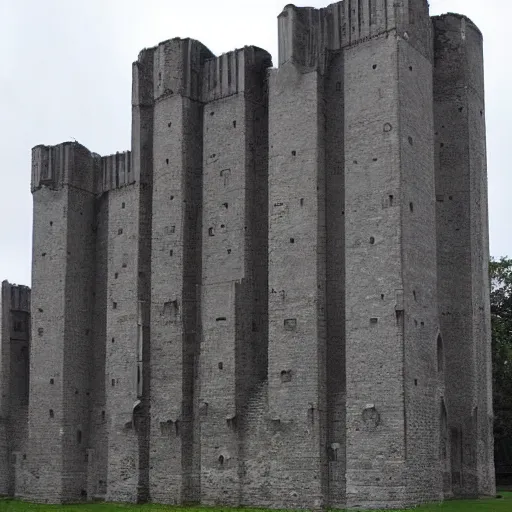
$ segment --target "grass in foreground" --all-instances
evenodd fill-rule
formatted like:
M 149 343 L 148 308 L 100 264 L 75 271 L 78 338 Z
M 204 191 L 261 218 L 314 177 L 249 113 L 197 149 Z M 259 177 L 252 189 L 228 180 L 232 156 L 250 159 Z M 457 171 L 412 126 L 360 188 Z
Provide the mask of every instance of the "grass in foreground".
M 176 507 L 150 504 L 142 505 L 132 505 L 105 503 L 84 504 L 76 505 L 53 505 L 31 504 L 14 500 L 0 499 L 0 512 L 49 512 L 53 511 L 64 512 L 110 512 L 114 511 L 153 512 L 230 512 L 236 510 L 247 512 L 267 512 L 263 509 L 253 509 L 249 508 L 235 509 L 216 507 Z M 502 499 L 472 500 L 450 501 L 440 504 L 420 506 L 412 510 L 419 512 L 512 512 L 512 492 L 498 492 Z

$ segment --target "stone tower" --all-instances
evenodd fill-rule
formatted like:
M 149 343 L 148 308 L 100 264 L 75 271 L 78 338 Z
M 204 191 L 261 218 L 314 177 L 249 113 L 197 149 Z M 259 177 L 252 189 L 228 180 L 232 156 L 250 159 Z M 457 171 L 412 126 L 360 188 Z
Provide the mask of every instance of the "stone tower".
M 23 476 L 20 467 L 27 450 L 27 439 L 30 361 L 30 289 L 25 286 L 14 285 L 4 280 L 1 284 L 0 305 L 0 495 L 12 496 L 23 487 Z
M 491 496 L 495 491 L 493 462 L 487 207 L 482 35 L 469 19 L 452 14 L 430 19 L 426 0 L 345 0 L 321 9 L 286 6 L 279 16 L 279 66 L 273 69 L 269 53 L 250 46 L 216 57 L 198 41 L 176 38 L 142 51 L 133 67 L 132 151 L 102 157 L 75 143 L 33 148 L 34 223 L 30 393 L 27 445 L 10 449 L 0 429 L 0 445 L 8 475 L 6 490 L 33 501 L 64 502 L 97 499 L 114 501 L 246 505 L 280 508 L 395 508 L 452 497 Z M 6 454 L 22 450 L 14 466 Z M 3 365 L 1 384 L 10 383 Z

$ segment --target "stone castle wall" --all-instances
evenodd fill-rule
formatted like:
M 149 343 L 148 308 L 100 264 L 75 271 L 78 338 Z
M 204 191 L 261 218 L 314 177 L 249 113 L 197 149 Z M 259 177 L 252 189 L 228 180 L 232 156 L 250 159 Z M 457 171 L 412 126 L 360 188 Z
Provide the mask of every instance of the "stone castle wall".
M 345 0 L 321 9 L 286 6 L 279 17 L 279 67 L 273 70 L 269 53 L 251 46 L 216 57 L 198 41 L 175 38 L 143 51 L 133 66 L 132 151 L 102 157 L 75 143 L 33 148 L 34 237 L 30 359 L 30 406 L 10 407 L 15 414 L 28 414 L 27 433 L 11 443 L 4 399 L 0 422 L 0 453 L 6 470 L 0 491 L 34 501 L 65 502 L 100 499 L 113 501 L 245 505 L 291 508 L 399 507 L 456 496 L 494 494 L 488 282 L 488 224 L 481 33 L 468 19 L 455 14 L 429 19 L 427 1 Z M 2 362 L 2 387 L 16 381 Z M 9 309 L 4 306 L 2 327 L 9 321 Z M 14 465 L 10 452 L 20 453 Z
M 0 486 L 0 495 L 13 495 L 18 494 L 23 486 L 22 467 L 24 454 L 27 452 L 30 361 L 30 345 L 31 331 L 30 320 L 31 298 L 30 289 L 25 286 L 15 285 L 3 280 L 1 284 L 0 305 Z

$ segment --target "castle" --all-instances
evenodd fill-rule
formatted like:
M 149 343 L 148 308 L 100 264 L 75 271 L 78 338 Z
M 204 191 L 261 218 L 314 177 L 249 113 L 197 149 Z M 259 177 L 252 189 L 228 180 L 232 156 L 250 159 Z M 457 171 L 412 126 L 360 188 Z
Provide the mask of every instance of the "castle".
M 279 67 L 273 69 L 269 53 L 250 46 L 217 57 L 197 40 L 173 39 L 141 52 L 133 66 L 132 151 L 103 157 L 74 142 L 32 149 L 32 187 L 34 206 L 32 289 L 2 283 L 0 386 L 0 493 L 35 502 L 109 501 L 245 505 L 286 508 L 399 507 L 451 497 L 492 496 L 495 492 L 493 457 L 486 159 L 482 35 L 472 21 L 456 13 L 430 18 L 426 0 L 344 0 L 321 9 L 286 6 L 279 16 Z

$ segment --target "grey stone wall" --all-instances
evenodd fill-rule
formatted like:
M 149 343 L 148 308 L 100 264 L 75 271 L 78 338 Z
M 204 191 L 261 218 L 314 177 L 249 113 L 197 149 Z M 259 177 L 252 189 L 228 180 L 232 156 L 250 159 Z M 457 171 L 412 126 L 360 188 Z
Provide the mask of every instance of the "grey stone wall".
M 34 237 L 28 420 L 21 348 L 27 337 L 14 343 L 10 327 L 21 313 L 8 310 L 3 292 L 0 373 L 0 492 L 35 501 L 59 502 L 104 499 L 113 501 L 242 505 L 291 508 L 400 507 L 449 497 L 493 494 L 487 203 L 481 35 L 470 21 L 456 14 L 430 20 L 426 1 L 345 0 L 322 9 L 286 7 L 279 17 L 279 68 L 272 70 L 269 54 L 251 46 L 216 57 L 197 40 L 174 38 L 142 52 L 133 66 L 132 151 L 102 157 L 75 143 L 33 148 Z M 10 430 L 13 421 L 27 426 L 28 432 Z
M 107 273 L 108 263 L 108 204 L 108 193 L 104 193 L 97 199 L 95 209 L 95 217 L 93 228 L 96 237 L 95 256 L 95 270 L 92 339 L 92 367 L 90 413 L 90 438 L 88 450 L 87 489 L 87 495 L 89 499 L 104 497 L 106 491 L 108 450 L 107 445 L 107 431 L 108 419 L 106 405 L 106 354 L 108 347 L 106 333 L 106 322 L 108 307 Z
M 153 500 L 165 503 L 178 503 L 196 500 L 199 492 L 199 458 L 193 446 L 199 442 L 194 420 L 194 404 L 197 397 L 195 378 L 198 374 L 199 338 L 199 314 L 197 301 L 201 270 L 201 246 L 202 114 L 200 69 L 203 61 L 212 54 L 197 41 L 175 39 L 161 44 L 155 51 L 155 69 L 164 76 L 169 73 L 169 63 L 173 61 L 175 69 L 184 71 L 165 93 L 155 84 L 154 99 L 153 148 L 154 152 L 152 229 L 153 247 L 151 258 L 152 289 L 151 294 L 151 447 L 150 493 Z
M 243 448 L 242 430 L 246 402 L 250 393 L 265 374 L 265 339 L 261 337 L 264 311 L 258 303 L 257 287 L 262 285 L 261 274 L 266 272 L 264 261 L 258 258 L 265 233 L 259 226 L 266 224 L 265 207 L 260 207 L 266 200 L 265 182 L 261 183 L 261 160 L 265 158 L 267 149 L 266 127 L 261 122 L 266 116 L 267 99 L 264 91 L 266 70 L 270 63 L 270 56 L 264 51 L 251 46 L 206 62 L 209 70 L 219 69 L 225 61 L 232 63 L 216 85 L 207 79 L 203 93 L 209 101 L 204 107 L 203 250 L 201 309 L 202 341 L 200 359 L 201 402 L 204 412 L 201 418 L 201 498 L 204 503 L 228 503 L 239 505 L 242 498 Z M 238 72 L 238 76 L 229 77 L 230 70 Z
M 451 488 L 447 491 L 461 496 L 492 495 L 495 489 L 493 462 L 490 327 L 488 264 L 489 259 L 488 238 L 487 195 L 482 35 L 472 22 L 463 16 L 452 14 L 433 18 L 435 39 L 434 108 L 435 129 L 439 316 L 445 361 L 445 397 L 450 445 Z
M 16 492 L 16 481 L 20 477 L 19 460 L 26 451 L 28 436 L 27 430 L 28 424 L 29 377 L 30 327 L 30 288 L 3 281 L 1 285 L 0 306 L 0 495 L 13 496 Z
M 329 299 L 326 303 L 326 358 L 327 366 L 326 371 L 327 415 L 328 499 L 331 506 L 339 508 L 344 507 L 346 484 L 345 478 L 346 460 L 346 412 L 345 408 L 346 386 L 345 337 L 345 184 L 344 176 L 345 162 L 344 140 L 345 120 L 344 78 L 344 52 L 336 52 L 331 55 L 330 66 L 324 81 L 325 117 L 325 173 L 326 243 L 326 295 Z
M 139 462 L 137 434 L 133 420 L 133 413 L 138 400 L 137 384 L 138 380 L 137 367 L 139 356 L 140 331 L 138 323 L 141 315 L 139 298 L 137 292 L 138 268 L 139 206 L 139 186 L 135 184 L 124 188 L 114 190 L 109 193 L 107 297 L 106 358 L 106 399 L 108 415 L 108 484 L 106 497 L 108 500 L 133 502 L 137 501 L 137 493 Z
M 398 54 L 400 150 L 401 174 L 400 201 L 402 232 L 402 271 L 404 314 L 403 320 L 404 338 L 404 376 L 407 464 L 407 498 L 412 503 L 435 501 L 442 498 L 439 464 L 440 403 L 438 386 L 437 351 L 437 337 L 439 330 L 437 306 L 435 179 L 434 170 L 432 90 L 432 60 L 404 41 L 398 41 Z
M 271 500 L 283 507 L 317 507 L 323 504 L 323 473 L 325 466 L 325 450 L 322 438 L 325 434 L 325 241 L 325 186 L 324 182 L 321 78 L 317 71 L 302 74 L 290 61 L 271 73 L 269 83 L 269 345 L 268 395 L 270 418 L 278 432 L 272 436 L 271 467 Z
M 7 495 L 12 494 L 11 476 L 13 471 L 12 466 L 12 460 L 10 454 L 9 431 L 9 405 L 7 399 L 7 389 L 10 384 L 10 350 L 11 346 L 10 339 L 11 320 L 10 305 L 10 287 L 9 282 L 2 282 L 0 298 L 0 375 L 0 466 L 0 495 Z
M 400 142 L 402 134 L 400 126 L 397 37 L 392 35 L 364 43 L 345 52 L 345 237 L 346 301 L 347 431 L 347 505 L 385 506 L 394 507 L 406 500 L 405 406 L 403 392 L 403 305 L 401 209 L 400 201 L 401 181 Z
M 33 252 L 33 294 L 31 360 L 31 398 L 29 412 L 29 432 L 30 446 L 27 461 L 27 495 L 33 494 L 38 501 L 50 500 L 69 501 L 80 499 L 86 492 L 85 448 L 88 443 L 88 426 L 90 387 L 90 353 L 92 284 L 94 273 L 94 237 L 92 231 L 92 221 L 94 213 L 94 160 L 86 149 L 76 143 L 67 143 L 53 148 L 39 146 L 33 150 L 33 181 L 35 222 Z

